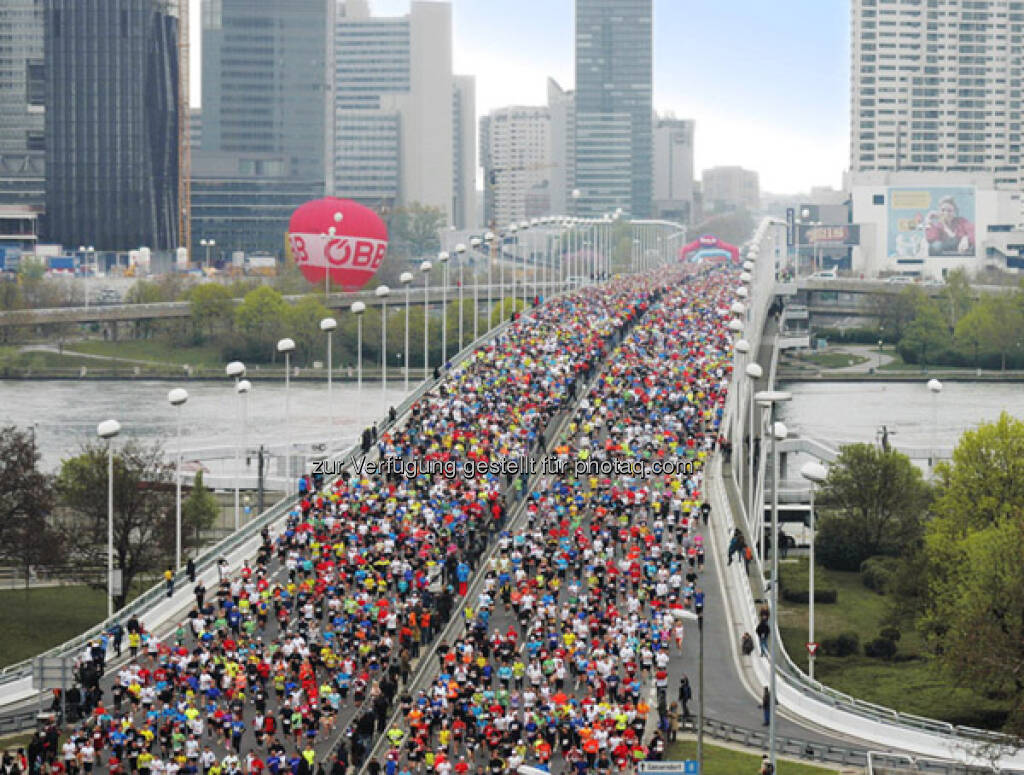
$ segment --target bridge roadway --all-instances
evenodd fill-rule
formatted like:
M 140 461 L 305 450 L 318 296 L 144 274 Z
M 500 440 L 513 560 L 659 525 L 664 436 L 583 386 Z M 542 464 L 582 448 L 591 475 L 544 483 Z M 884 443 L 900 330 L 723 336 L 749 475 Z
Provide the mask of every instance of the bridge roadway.
M 47 308 L 0 311 L 0 328 L 61 324 L 102 323 L 187 318 L 192 314 L 190 301 L 133 304 L 97 305 L 77 307 Z M 348 310 L 353 302 L 360 301 L 370 307 L 387 305 L 392 307 L 405 305 L 405 290 L 394 287 L 388 297 L 378 297 L 373 290 L 353 292 L 333 293 L 323 299 L 325 306 L 334 310 Z M 431 305 L 455 302 L 459 296 L 459 288 L 453 284 L 444 289 L 439 285 L 431 285 L 426 295 L 422 284 L 410 285 L 409 296 L 411 305 L 423 305 L 425 294 Z M 463 287 L 463 302 L 475 299 L 486 304 L 500 299 L 501 295 L 512 299 L 513 286 L 508 279 L 504 285 L 495 284 Z M 564 290 L 565 283 L 536 283 L 526 282 L 527 295 L 532 296 L 536 288 L 542 295 Z M 523 283 L 520 279 L 515 285 L 516 297 L 523 296 Z M 289 302 L 299 301 L 305 296 L 294 295 L 283 297 Z M 233 299 L 232 304 L 239 305 L 242 299 Z

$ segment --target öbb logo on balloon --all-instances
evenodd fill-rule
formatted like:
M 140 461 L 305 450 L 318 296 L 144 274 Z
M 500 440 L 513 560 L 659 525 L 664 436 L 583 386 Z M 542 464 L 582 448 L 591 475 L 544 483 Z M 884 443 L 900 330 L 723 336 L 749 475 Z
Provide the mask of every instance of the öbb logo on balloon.
M 372 210 L 349 200 L 328 197 L 303 204 L 292 216 L 287 241 L 288 252 L 306 279 L 313 283 L 323 283 L 327 273 L 332 284 L 347 290 L 357 290 L 363 287 L 380 267 L 385 257 L 388 245 L 386 226 Z

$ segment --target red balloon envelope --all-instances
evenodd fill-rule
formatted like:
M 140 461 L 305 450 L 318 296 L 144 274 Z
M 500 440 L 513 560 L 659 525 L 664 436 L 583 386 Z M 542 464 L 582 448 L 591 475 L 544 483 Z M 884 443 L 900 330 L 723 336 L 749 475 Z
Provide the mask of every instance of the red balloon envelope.
M 387 228 L 379 216 L 370 209 L 350 200 L 328 197 L 304 203 L 292 215 L 289 226 L 288 243 L 293 259 L 305 278 L 312 283 L 323 283 L 329 270 L 331 283 L 346 290 L 358 290 L 366 284 L 379 268 L 385 256 L 388 242 Z

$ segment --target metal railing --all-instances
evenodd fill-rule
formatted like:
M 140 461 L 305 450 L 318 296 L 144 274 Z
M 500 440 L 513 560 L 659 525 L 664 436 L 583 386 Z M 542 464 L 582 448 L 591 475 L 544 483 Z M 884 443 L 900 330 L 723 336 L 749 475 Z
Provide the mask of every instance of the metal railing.
M 37 659 L 59 657 L 80 652 L 88 642 L 103 635 L 115 623 L 140 614 L 166 599 L 166 585 L 161 581 L 130 602 L 112 616 L 79 635 L 40 654 L 5 667 L 0 672 L 0 686 L 32 675 L 33 665 Z M 264 528 L 285 517 L 298 500 L 298 496 L 285 496 L 237 531 L 203 552 L 195 561 L 197 577 L 214 566 L 221 557 L 227 555 L 255 536 Z M 442 373 L 439 379 L 429 379 L 421 383 L 396 409 L 396 423 L 400 421 L 412 406 L 434 387 L 449 373 L 459 367 L 483 344 L 504 334 L 510 325 L 510 321 L 502 321 L 479 337 L 450 359 L 451 369 Z M 361 446 L 355 444 L 329 458 L 345 469 L 362 455 Z M 379 428 L 387 428 L 391 423 L 385 418 L 379 424 Z

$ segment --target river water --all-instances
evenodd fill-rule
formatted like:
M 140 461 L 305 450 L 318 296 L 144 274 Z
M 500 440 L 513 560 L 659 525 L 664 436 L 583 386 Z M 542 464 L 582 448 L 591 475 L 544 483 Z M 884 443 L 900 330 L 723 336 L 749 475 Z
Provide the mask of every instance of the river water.
M 95 440 L 96 423 L 112 417 L 122 424 L 121 438 L 132 437 L 147 443 L 159 440 L 169 452 L 176 449 L 176 410 L 167 403 L 167 393 L 173 388 L 186 387 L 190 397 L 182 409 L 182 446 L 188 456 L 203 459 L 203 448 L 239 444 L 244 429 L 247 445 L 326 440 L 330 426 L 326 384 L 295 383 L 290 386 L 291 439 L 285 435 L 285 388 L 283 382 L 254 383 L 249 397 L 248 420 L 243 427 L 243 398 L 234 393 L 233 384 L 225 382 L 107 381 L 0 381 L 0 424 L 34 428 L 44 470 L 56 471 L 61 459 L 74 454 L 87 441 Z M 334 423 L 333 436 L 337 447 L 355 442 L 364 428 L 387 415 L 388 406 L 397 406 L 405 396 L 400 380 L 390 381 L 386 395 L 378 383 L 365 383 L 361 392 L 350 382 L 333 384 Z
M 1018 418 L 1024 418 L 1024 387 L 1018 383 L 968 382 L 944 382 L 941 393 L 934 395 L 928 391 L 924 377 L 920 382 L 786 383 L 780 387 L 792 393 L 794 399 L 780 408 L 780 419 L 797 434 L 832 443 L 874 442 L 882 425 L 887 426 L 893 446 L 923 447 L 952 448 L 964 431 L 997 419 L 1003 410 Z

